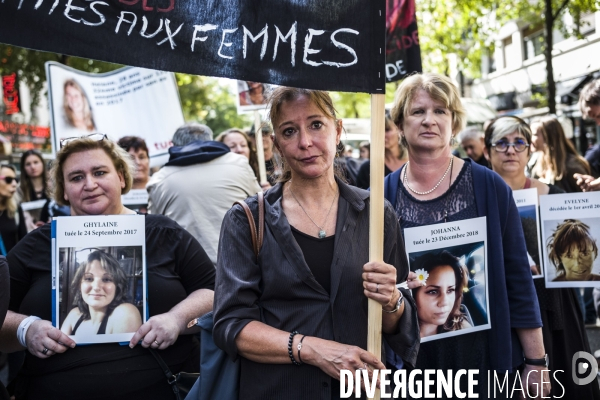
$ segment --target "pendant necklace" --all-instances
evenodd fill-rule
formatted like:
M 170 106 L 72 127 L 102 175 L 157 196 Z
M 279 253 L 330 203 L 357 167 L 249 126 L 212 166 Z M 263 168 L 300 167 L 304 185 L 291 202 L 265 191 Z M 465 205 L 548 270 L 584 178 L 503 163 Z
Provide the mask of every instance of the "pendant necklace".
M 291 194 L 294 199 L 298 204 L 314 225 L 318 228 L 319 228 L 318 236 L 321 240 L 322 239 L 326 237 L 326 232 L 323 227 L 319 226 L 312 218 L 304 208 L 302 205 L 296 197 L 291 188 L 291 181 L 290 184 L 289 189 Z M 337 195 L 334 197 L 324 221 L 325 225 L 327 222 L 327 220 L 330 213 L 333 205 L 337 197 Z

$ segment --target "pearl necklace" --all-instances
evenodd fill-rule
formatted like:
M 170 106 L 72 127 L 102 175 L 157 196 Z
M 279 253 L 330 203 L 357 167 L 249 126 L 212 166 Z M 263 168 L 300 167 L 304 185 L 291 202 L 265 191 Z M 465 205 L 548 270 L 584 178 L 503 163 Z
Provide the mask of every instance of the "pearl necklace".
M 443 175 L 436 185 L 431 189 L 427 191 L 421 192 L 418 191 L 412 188 L 409 184 L 407 179 L 407 175 L 409 162 L 406 163 L 406 167 L 404 171 L 404 175 L 403 182 L 406 187 L 412 192 L 419 195 L 426 195 L 431 193 L 439 187 L 439 186 L 445 178 L 448 173 L 451 169 L 453 164 L 453 158 L 455 157 L 451 157 L 448 167 Z

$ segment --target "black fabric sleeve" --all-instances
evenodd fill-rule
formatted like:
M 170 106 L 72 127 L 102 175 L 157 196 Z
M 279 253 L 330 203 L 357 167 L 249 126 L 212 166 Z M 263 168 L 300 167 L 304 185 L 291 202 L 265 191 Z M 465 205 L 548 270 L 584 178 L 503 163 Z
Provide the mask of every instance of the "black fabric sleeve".
M 8 253 L 7 258 L 10 274 L 10 296 L 9 309 L 14 312 L 18 312 L 22 302 L 28 292 L 31 285 L 31 274 L 27 266 L 33 264 L 32 259 L 33 256 L 40 253 L 40 249 L 46 244 L 50 247 L 50 241 L 49 237 L 44 240 L 43 236 L 42 227 L 33 231 L 23 239 Z M 50 231 L 48 226 L 45 230 Z M 51 260 L 46 260 L 50 264 Z
M 20 240 L 24 238 L 27 234 L 27 230 L 24 215 L 21 206 L 19 206 L 18 209 L 19 216 L 18 233 L 18 239 Z
M 249 322 L 260 319 L 259 299 L 261 294 L 261 271 L 254 254 L 251 241 L 249 224 L 246 216 L 241 206 L 237 205 L 228 211 L 224 218 L 220 236 L 215 291 L 213 336 L 216 345 L 226 352 L 234 361 L 238 355 L 236 343 L 236 337 Z M 253 203 L 250 207 L 256 215 L 257 202 L 253 197 Z
M 2 327 L 7 311 L 9 303 L 10 295 L 10 279 L 8 265 L 5 257 L 0 255 L 0 328 Z
M 416 305 L 412 296 L 409 290 L 401 289 L 401 292 L 404 297 L 404 312 L 398 323 L 397 331 L 392 334 L 383 333 L 383 338 L 399 357 L 414 367 L 420 345 L 420 336 Z M 386 199 L 384 214 L 384 259 L 386 263 L 393 265 L 397 271 L 397 283 L 406 281 L 409 270 L 409 265 L 406 254 L 404 245 L 404 241 L 396 215 L 390 203 Z
M 366 161 L 362 163 L 360 167 L 357 175 L 357 179 L 356 186 L 363 189 L 368 189 L 370 186 L 370 160 L 366 160 Z
M 215 282 L 215 267 L 206 253 L 200 244 L 189 232 L 182 228 L 179 229 L 179 239 L 176 244 L 175 253 L 177 258 L 176 262 L 177 274 L 181 277 L 181 281 L 188 294 L 199 289 L 207 289 L 214 290 Z

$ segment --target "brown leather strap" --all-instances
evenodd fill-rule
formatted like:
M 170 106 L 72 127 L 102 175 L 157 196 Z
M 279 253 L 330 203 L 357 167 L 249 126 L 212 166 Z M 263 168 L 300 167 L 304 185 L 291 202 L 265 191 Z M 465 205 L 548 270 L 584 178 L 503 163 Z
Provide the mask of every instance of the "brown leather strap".
M 249 223 L 250 230 L 254 254 L 257 258 L 262 247 L 264 235 L 264 195 L 262 191 L 260 191 L 257 196 L 259 212 L 259 216 L 258 220 L 259 224 L 258 231 L 256 225 L 253 215 L 249 207 L 245 201 L 236 201 L 233 205 L 237 204 L 241 205 L 245 212 Z

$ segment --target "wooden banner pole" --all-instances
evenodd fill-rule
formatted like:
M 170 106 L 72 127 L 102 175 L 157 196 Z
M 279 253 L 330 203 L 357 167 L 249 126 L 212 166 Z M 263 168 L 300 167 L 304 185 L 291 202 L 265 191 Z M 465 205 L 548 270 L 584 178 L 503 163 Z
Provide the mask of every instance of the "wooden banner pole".
M 384 183 L 385 129 L 384 121 L 385 109 L 385 94 L 371 94 L 371 123 L 370 168 L 370 211 L 369 234 L 369 261 L 383 261 L 384 225 Z M 378 358 L 381 358 L 382 332 L 382 305 L 369 298 L 368 303 L 368 335 L 367 350 Z M 378 388 L 373 399 L 380 400 L 380 392 Z
M 258 161 L 260 184 L 268 183 L 267 179 L 264 155 L 264 150 L 262 134 L 260 113 L 256 109 L 254 112 L 255 123 L 254 121 L 255 133 L 255 141 Z

